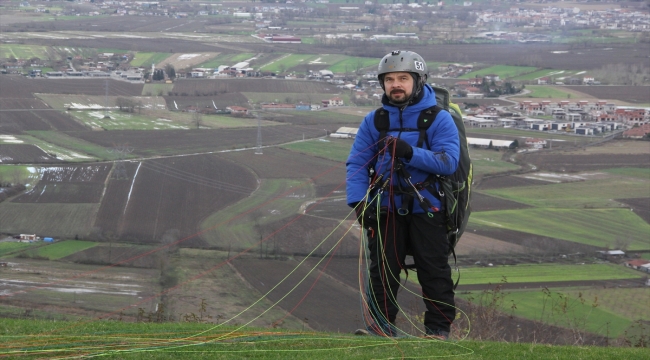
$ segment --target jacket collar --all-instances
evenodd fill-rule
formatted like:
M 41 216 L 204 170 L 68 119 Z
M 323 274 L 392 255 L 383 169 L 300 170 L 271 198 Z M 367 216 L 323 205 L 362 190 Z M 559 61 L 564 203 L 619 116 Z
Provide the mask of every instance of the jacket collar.
M 434 91 L 432 87 L 428 84 L 425 84 L 420 94 L 419 99 L 412 104 L 405 107 L 403 111 L 403 115 L 415 113 L 420 113 L 421 111 L 436 105 L 437 103 Z M 383 108 L 391 114 L 399 114 L 400 108 L 396 106 L 389 103 L 388 97 L 384 93 L 382 100 Z

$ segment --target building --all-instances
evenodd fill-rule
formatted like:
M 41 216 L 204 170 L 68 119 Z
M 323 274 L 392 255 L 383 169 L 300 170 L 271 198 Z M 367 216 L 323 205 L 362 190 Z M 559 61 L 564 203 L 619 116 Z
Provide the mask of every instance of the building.
M 489 139 L 475 138 L 467 137 L 467 141 L 469 145 L 474 146 L 488 148 L 492 147 L 493 148 L 501 148 L 505 149 L 514 148 L 514 140 L 503 140 Z
M 338 129 L 333 133 L 328 136 L 335 138 L 355 138 L 357 133 L 359 129 L 358 128 L 342 127 Z
M 636 270 L 646 270 L 640 268 L 644 265 L 650 264 L 650 261 L 643 259 L 633 259 L 635 260 L 630 260 L 624 263 L 625 266 Z
M 325 107 L 331 107 L 344 106 L 344 104 L 343 99 L 337 97 L 329 99 L 323 100 L 322 101 L 322 106 Z
M 237 114 L 248 115 L 248 109 L 243 107 L 237 106 L 230 106 L 225 108 L 228 110 L 232 113 L 230 114 Z
M 623 132 L 623 137 L 628 138 L 636 139 L 640 139 L 646 137 L 650 134 L 650 124 L 643 124 L 645 125 L 638 126 Z

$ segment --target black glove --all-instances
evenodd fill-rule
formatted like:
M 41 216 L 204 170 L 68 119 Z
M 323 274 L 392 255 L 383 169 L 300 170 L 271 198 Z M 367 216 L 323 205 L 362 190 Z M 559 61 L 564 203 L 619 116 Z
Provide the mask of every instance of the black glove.
M 371 228 L 378 229 L 378 223 L 377 219 L 376 210 L 374 206 L 367 206 L 366 202 L 361 201 L 355 204 L 354 208 L 356 213 L 357 219 L 360 225 L 367 229 Z
M 387 146 L 389 151 L 393 156 L 410 160 L 413 155 L 413 151 L 412 146 L 405 141 L 399 138 L 392 138 L 387 141 Z

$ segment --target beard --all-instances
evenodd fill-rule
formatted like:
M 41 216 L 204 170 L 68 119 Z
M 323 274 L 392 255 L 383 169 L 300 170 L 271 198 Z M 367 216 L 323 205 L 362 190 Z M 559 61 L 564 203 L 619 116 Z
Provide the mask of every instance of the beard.
M 407 103 L 409 99 L 409 96 L 407 96 L 406 92 L 402 91 L 394 91 L 387 95 L 391 103 L 395 105 L 403 105 Z

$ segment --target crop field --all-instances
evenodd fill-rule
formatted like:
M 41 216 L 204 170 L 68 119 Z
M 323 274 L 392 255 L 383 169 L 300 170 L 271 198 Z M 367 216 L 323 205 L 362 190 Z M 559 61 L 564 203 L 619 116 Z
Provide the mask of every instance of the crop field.
M 467 79 L 477 77 L 481 77 L 486 75 L 493 74 L 498 75 L 502 79 L 506 79 L 514 77 L 533 72 L 538 69 L 534 67 L 516 66 L 497 65 L 475 71 L 470 72 L 459 77 L 463 79 Z
M 320 58 L 318 55 L 308 54 L 287 54 L 279 58 L 272 62 L 260 67 L 259 71 L 266 71 L 277 72 L 290 70 L 295 67 L 307 65 Z
M 35 233 L 58 237 L 73 237 L 78 234 L 86 234 L 90 232 L 95 215 L 100 204 L 62 204 L 58 203 L 42 204 L 31 204 L 6 202 L 0 203 L 0 218 L 4 219 L 0 225 L 0 232 L 7 233 Z
M 29 137 L 20 136 L 36 144 L 40 147 L 47 148 L 49 152 L 57 154 L 57 158 L 63 159 L 69 161 L 85 161 L 97 159 L 104 159 L 111 158 L 109 151 L 114 145 L 107 147 L 101 147 L 74 137 L 68 135 L 62 132 L 50 131 L 29 131 Z
M 197 93 L 195 92 L 190 94 L 172 90 L 165 95 L 164 98 L 168 109 L 174 112 L 178 111 L 182 111 L 189 107 L 195 107 L 212 109 L 216 106 L 219 109 L 224 109 L 229 106 L 240 106 L 247 107 L 249 106 L 248 99 L 240 93 L 225 93 L 221 94 L 213 93 Z
M 136 269 L 124 267 L 105 267 L 98 271 L 97 265 L 87 265 L 58 261 L 43 261 L 21 258 L 12 260 L 11 271 L 3 272 L 3 282 L 0 286 L 0 292 L 6 295 L 3 300 L 3 305 L 20 307 L 24 309 L 35 308 L 46 309 L 57 308 L 57 312 L 66 313 L 73 318 L 82 317 L 98 318 L 96 316 L 106 316 L 115 312 L 115 319 L 121 311 L 125 319 L 134 320 L 139 306 L 147 312 L 155 310 L 155 302 L 145 300 L 159 292 L 158 277 L 160 269 Z M 21 291 L 16 291 L 15 283 L 23 285 Z
M 12 202 L 21 203 L 97 203 L 100 201 L 102 192 L 104 187 L 104 182 L 110 170 L 112 165 L 108 164 L 100 165 L 59 166 L 49 167 L 41 167 L 36 169 L 40 178 L 38 184 L 26 192 L 13 199 Z
M 331 94 L 323 94 L 313 93 L 309 94 L 299 93 L 286 93 L 252 92 L 241 93 L 252 102 L 255 103 L 296 103 L 301 102 L 305 104 L 311 104 L 320 105 L 322 100 L 330 99 L 334 96 Z M 349 96 L 336 95 L 339 97 L 343 98 L 345 103 L 349 103 Z
M 30 59 L 36 57 L 43 60 L 47 59 L 56 60 L 59 58 L 51 58 L 52 52 L 47 50 L 49 49 L 44 46 L 30 45 L 8 44 L 2 44 L 0 47 L 0 58 L 8 58 L 13 57 L 16 59 Z
M 40 78 L 32 79 L 22 76 L 0 76 L 0 98 L 33 98 L 33 94 L 37 94 L 41 93 L 48 94 L 64 94 L 95 95 L 106 96 L 106 85 L 108 82 L 108 96 L 139 96 L 142 92 L 143 84 L 128 83 L 123 81 L 99 79 L 52 79 Z
M 20 135 L 19 137 L 26 145 L 29 144 L 37 148 L 42 154 L 37 156 L 35 153 L 31 160 L 23 161 L 21 162 L 29 162 L 42 163 L 64 161 L 72 161 L 74 162 L 94 160 L 93 156 L 88 155 L 84 152 L 80 152 L 75 148 L 70 148 L 68 144 L 62 143 L 63 144 L 52 143 L 39 137 L 41 135 L 45 135 L 44 139 L 47 139 L 50 133 L 61 134 L 53 137 L 61 139 L 63 133 L 47 131 L 39 132 L 35 131 L 29 135 Z M 16 163 L 21 161 L 15 160 Z M 63 135 L 63 139 L 67 136 Z M 56 154 L 56 158 L 52 156 Z M 73 143 L 69 145 L 74 146 Z
M 640 250 L 650 248 L 650 240 L 647 236 L 650 232 L 650 225 L 637 215 L 627 209 L 597 209 L 593 210 L 571 209 L 545 209 L 528 209 L 476 212 L 471 215 L 470 222 L 473 226 L 488 226 L 508 229 L 586 244 L 608 249 L 623 242 L 628 245 L 630 250 Z
M 168 58 L 173 55 L 169 53 L 140 52 L 138 52 L 131 61 L 130 64 L 135 67 L 142 67 L 149 68 L 153 64 L 159 64 Z
M 40 247 L 34 251 L 35 255 L 46 258 L 50 260 L 55 260 L 60 259 L 75 253 L 81 251 L 91 248 L 97 245 L 99 243 L 85 241 L 71 240 L 64 240 L 66 241 L 57 242 L 46 246 Z
M 326 138 L 324 139 L 320 139 L 294 143 L 281 146 L 284 148 L 312 156 L 321 157 L 342 163 L 345 162 L 349 155 L 352 144 L 352 139 L 344 139 Z
M 472 149 L 470 151 L 470 157 L 472 161 L 473 171 L 476 176 L 514 170 L 521 168 L 519 166 L 501 159 L 503 153 L 492 150 Z
M 71 111 L 70 114 L 74 116 L 92 129 L 115 130 L 159 130 L 182 129 L 188 129 L 191 127 L 187 124 L 180 124 L 164 118 L 153 118 L 143 114 L 114 111 Z M 108 118 L 104 118 L 107 114 Z
M 373 67 L 377 65 L 377 60 L 373 58 L 351 57 L 353 58 L 347 58 L 344 60 L 333 63 L 332 65 L 327 67 L 327 69 L 335 73 L 344 73 L 348 72 L 351 73 L 364 68 Z
M 650 187 L 647 180 L 614 176 L 607 176 L 603 178 L 593 178 L 598 175 L 584 173 L 577 181 L 538 186 L 520 187 L 509 189 L 498 189 L 486 190 L 485 193 L 506 199 L 539 207 L 576 208 L 604 208 L 621 207 L 618 203 L 612 200 L 616 198 L 631 198 L 637 196 L 643 197 L 650 196 Z M 549 180 L 557 180 L 562 179 L 562 175 L 549 174 Z M 539 194 L 544 194 L 544 198 L 540 198 Z
M 535 153 L 527 153 L 522 157 L 526 162 L 535 164 L 538 169 L 548 171 L 561 173 L 566 172 L 574 173 L 590 171 L 599 171 L 603 169 L 617 168 L 646 167 L 650 166 L 650 156 L 641 153 L 624 155 L 622 154 L 596 154 L 580 156 L 576 156 L 554 153 L 549 154 Z
M 316 196 L 320 197 L 329 195 L 333 190 L 339 193 L 344 191 L 345 167 L 343 161 L 333 161 L 322 158 L 309 156 L 293 151 L 265 147 L 263 155 L 252 156 L 252 152 L 234 152 L 224 153 L 219 155 L 238 164 L 244 164 L 256 174 L 260 179 L 297 179 L 303 182 L 302 187 L 314 182 L 316 188 Z
M 84 140 L 106 148 L 111 148 L 116 144 L 129 144 L 133 149 L 133 155 L 148 155 L 193 154 L 199 152 L 212 152 L 246 148 L 253 149 L 257 143 L 257 130 L 254 126 L 248 128 L 226 129 L 212 130 L 208 129 L 192 130 L 168 130 L 155 133 L 135 130 L 100 131 L 68 133 Z M 324 136 L 323 126 L 304 126 L 296 125 L 283 127 L 269 126 L 262 128 L 263 145 L 266 146 Z
M 552 264 L 520 264 L 515 266 L 475 267 L 460 267 L 463 285 L 484 284 L 491 284 L 495 285 L 501 283 L 504 278 L 510 283 L 534 283 L 576 281 L 609 280 L 622 279 L 640 278 L 643 274 L 620 265 L 608 264 L 594 264 L 574 265 Z
M 235 164 L 210 155 L 184 157 L 144 161 L 127 164 L 126 169 L 127 179 L 111 179 L 97 217 L 95 226 L 135 243 L 157 243 L 164 234 L 169 232 L 186 239 L 195 236 L 202 220 L 211 214 L 247 196 L 254 188 L 254 179 L 247 171 Z
M 157 68 L 164 68 L 167 64 L 171 64 L 176 69 L 184 69 L 189 68 L 196 67 L 200 64 L 208 61 L 212 59 L 219 54 L 214 52 L 210 52 L 208 53 L 176 53 L 162 60 L 156 61 L 158 62 L 153 62 L 155 60 L 159 60 L 154 57 L 150 60 L 156 65 Z
M 13 255 L 18 252 L 24 249 L 27 249 L 31 247 L 36 246 L 34 243 L 26 243 L 14 241 L 2 241 L 0 244 L 0 258 L 6 256 L 10 254 Z
M 551 69 L 541 69 L 526 74 L 512 77 L 512 80 L 517 81 L 529 81 L 538 79 L 542 77 L 550 77 L 558 80 L 558 81 L 567 77 L 576 76 L 580 75 L 584 76 L 587 74 L 583 71 L 571 71 Z
M 200 64 L 196 67 L 207 68 L 213 68 L 215 69 L 222 65 L 231 66 L 244 61 L 249 60 L 255 57 L 255 53 L 246 53 L 230 54 L 220 53 L 213 58 Z
M 264 180 L 251 196 L 244 199 L 207 217 L 201 224 L 201 238 L 211 245 L 226 248 L 233 246 L 237 249 L 242 249 L 254 245 L 262 234 L 256 234 L 261 230 L 258 226 L 263 225 L 296 215 L 301 204 L 306 199 L 311 198 L 312 188 L 296 180 Z M 296 188 L 295 192 L 290 190 Z
M 174 84 L 158 83 L 146 83 L 142 90 L 142 96 L 163 96 L 168 94 L 173 88 Z
M 591 146 L 567 152 L 563 152 L 564 154 L 573 155 L 613 154 L 624 155 L 635 155 L 639 154 L 650 155 L 650 143 L 645 141 L 621 140 L 614 140 L 595 146 Z
M 525 93 L 524 97 L 533 98 L 553 98 L 557 99 L 560 98 L 564 98 L 569 99 L 572 94 L 561 90 L 561 87 L 555 87 L 539 85 L 529 85 L 525 88 L 531 92 L 526 94 Z
M 622 101 L 635 104 L 650 104 L 650 86 L 616 86 L 609 85 L 607 86 L 565 86 L 567 89 L 583 93 L 599 99 L 609 99 Z
M 244 78 L 242 79 L 216 79 L 213 81 L 208 81 L 187 79 L 177 81 L 174 85 L 174 93 L 193 95 L 231 93 L 259 92 L 276 93 L 295 93 L 314 94 L 318 93 L 331 94 L 336 94 L 340 91 L 334 86 L 325 82 L 311 81 L 306 81 L 262 79 Z

